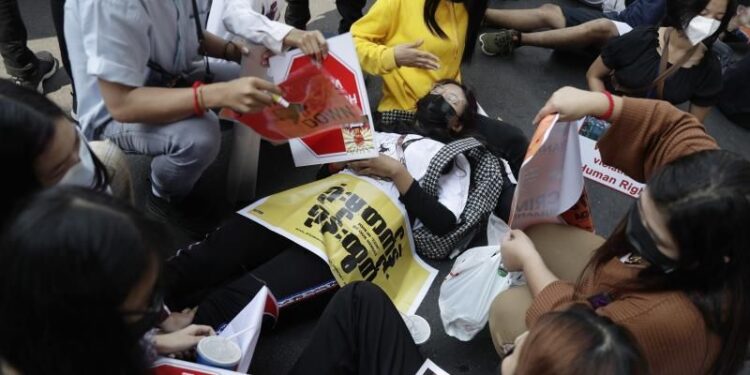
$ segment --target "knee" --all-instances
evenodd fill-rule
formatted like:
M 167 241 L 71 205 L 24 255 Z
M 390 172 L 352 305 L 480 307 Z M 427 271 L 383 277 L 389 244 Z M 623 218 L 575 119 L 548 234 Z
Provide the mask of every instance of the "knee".
M 590 21 L 583 24 L 585 28 L 587 36 L 588 34 L 596 38 L 598 42 L 602 43 L 606 42 L 610 38 L 618 36 L 619 32 L 614 24 L 611 20 L 605 18 L 601 18 L 596 20 Z
M 560 28 L 564 27 L 564 18 L 562 13 L 562 9 L 557 5 L 549 3 L 546 3 L 536 9 L 540 18 L 540 19 L 544 20 L 547 25 L 552 28 Z
M 213 116 L 207 116 L 204 118 L 196 119 L 190 122 L 197 122 L 189 125 L 184 134 L 180 135 L 184 139 L 183 144 L 186 152 L 197 160 L 205 161 L 206 166 L 214 161 L 218 155 L 221 144 L 221 133 L 218 119 Z

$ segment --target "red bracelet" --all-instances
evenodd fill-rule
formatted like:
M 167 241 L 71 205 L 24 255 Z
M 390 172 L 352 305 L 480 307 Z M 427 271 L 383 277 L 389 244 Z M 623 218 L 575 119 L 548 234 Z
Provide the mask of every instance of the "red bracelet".
M 614 100 L 612 95 L 609 91 L 606 90 L 602 93 L 606 94 L 609 104 L 608 110 L 602 115 L 598 117 L 602 120 L 607 121 L 612 117 L 615 105 Z
M 203 116 L 205 111 L 201 106 L 199 99 L 198 92 L 198 88 L 203 85 L 203 81 L 195 81 L 192 86 L 193 92 L 193 96 L 194 112 L 196 116 Z

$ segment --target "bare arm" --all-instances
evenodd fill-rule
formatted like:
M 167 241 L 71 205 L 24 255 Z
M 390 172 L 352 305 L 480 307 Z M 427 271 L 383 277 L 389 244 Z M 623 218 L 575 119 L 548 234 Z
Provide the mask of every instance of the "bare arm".
M 99 87 L 106 106 L 115 121 L 126 123 L 167 124 L 187 118 L 194 115 L 194 94 L 192 88 L 131 87 L 117 83 L 99 79 Z M 281 94 L 280 89 L 271 83 L 254 77 L 243 77 L 232 81 L 205 85 L 200 87 L 203 105 L 207 109 L 212 108 L 229 107 L 241 113 L 258 111 L 273 102 L 269 92 Z
M 523 271 L 533 297 L 535 297 L 545 288 L 559 279 L 551 272 L 543 261 L 534 244 L 524 232 L 520 230 L 513 230 L 503 242 L 501 248 L 502 260 L 504 268 L 508 271 Z
M 605 65 L 600 55 L 592 64 L 588 70 L 586 76 L 590 91 L 595 91 L 602 92 L 606 91 L 604 80 L 613 70 Z
M 712 107 L 708 107 L 696 105 L 692 103 L 691 103 L 689 107 L 689 111 L 688 112 L 693 115 L 702 123 L 703 123 L 706 117 L 711 110 Z

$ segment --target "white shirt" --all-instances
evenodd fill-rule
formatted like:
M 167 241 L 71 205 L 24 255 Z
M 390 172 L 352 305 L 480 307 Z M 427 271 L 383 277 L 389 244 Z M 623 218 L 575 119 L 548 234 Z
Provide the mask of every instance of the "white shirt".
M 189 73 L 203 68 L 202 58 L 198 53 L 198 42 L 191 0 L 68 0 L 65 4 L 65 40 L 67 44 L 78 102 L 78 120 L 87 139 L 94 139 L 95 129 L 110 121 L 111 117 L 99 90 L 98 78 L 132 87 L 143 87 L 151 72 L 147 65 L 149 60 L 158 64 L 164 69 L 173 74 Z M 267 23 L 258 21 L 248 11 L 232 16 L 248 30 L 267 28 Z M 282 35 L 279 27 L 272 33 L 256 32 L 268 36 L 263 42 L 280 49 L 281 43 L 288 30 Z M 209 0 L 197 0 L 202 25 L 208 9 Z M 235 0 L 229 0 L 227 6 Z
M 279 19 L 281 11 L 278 0 L 214 0 L 208 22 L 207 30 L 226 39 L 230 39 L 234 35 L 239 36 L 254 44 L 260 44 L 277 54 L 281 52 L 283 46 L 282 41 L 294 27 L 275 21 Z
M 470 164 L 464 155 L 460 155 L 454 159 L 456 164 L 447 174 L 442 175 L 439 179 L 438 200 L 441 204 L 451 211 L 458 220 L 467 203 L 471 179 Z M 417 139 L 406 147 L 403 153 L 406 168 L 414 179 L 418 181 L 426 174 L 431 160 L 445 144 L 419 135 L 410 134 L 405 137 L 404 142 Z M 399 160 L 400 156 L 397 144 L 400 134 L 376 132 L 374 136 L 374 142 L 380 153 Z M 365 179 L 378 187 L 391 197 L 395 202 L 399 202 L 400 193 L 393 182 L 389 180 L 375 179 L 358 175 L 346 168 L 342 173 L 348 173 Z M 416 219 L 414 229 L 419 228 L 422 224 Z

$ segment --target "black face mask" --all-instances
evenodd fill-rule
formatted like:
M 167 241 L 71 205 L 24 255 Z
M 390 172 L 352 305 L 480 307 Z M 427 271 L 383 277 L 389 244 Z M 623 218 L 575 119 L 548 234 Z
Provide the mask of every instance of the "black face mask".
M 626 231 L 626 237 L 628 241 L 640 256 L 651 264 L 662 269 L 664 273 L 671 273 L 679 266 L 677 261 L 664 255 L 658 248 L 653 238 L 645 226 L 643 225 L 637 203 L 637 200 L 628 213 Z
M 442 95 L 433 94 L 429 94 L 417 101 L 417 107 L 416 118 L 420 125 L 428 130 L 433 129 L 447 129 L 450 119 L 457 116 L 456 112 L 450 104 L 445 99 Z

